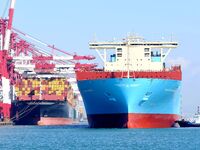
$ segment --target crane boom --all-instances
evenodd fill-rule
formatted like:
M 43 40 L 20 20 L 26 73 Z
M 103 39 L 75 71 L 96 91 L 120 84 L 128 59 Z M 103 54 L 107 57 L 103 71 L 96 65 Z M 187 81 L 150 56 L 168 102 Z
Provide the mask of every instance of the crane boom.
M 73 60 L 90 60 L 95 59 L 95 57 L 90 55 L 86 56 L 82 56 L 71 54 L 65 51 L 58 48 L 53 45 L 48 44 L 42 41 L 37 38 L 34 37 L 29 34 L 23 32 L 18 29 L 17 29 L 13 27 L 12 30 L 17 32 L 18 33 L 19 33 L 26 37 L 27 38 L 31 39 L 32 40 L 39 43 L 44 46 L 52 49 L 67 55 L 73 56 Z
M 7 51 L 9 50 L 9 46 L 11 33 L 12 26 L 14 13 L 14 9 L 16 0 L 11 0 L 11 2 L 9 12 L 9 16 L 8 23 L 5 36 L 4 50 L 8 50 Z

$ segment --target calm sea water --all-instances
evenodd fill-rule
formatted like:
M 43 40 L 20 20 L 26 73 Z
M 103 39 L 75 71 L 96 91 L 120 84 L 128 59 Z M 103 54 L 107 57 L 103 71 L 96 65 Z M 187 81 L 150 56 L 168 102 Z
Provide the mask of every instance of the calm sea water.
M 187 150 L 189 149 L 200 150 L 200 128 L 181 128 L 159 129 L 91 129 L 86 126 L 46 126 L 42 127 L 36 126 L 0 126 L 0 150 L 30 150 L 41 150 L 45 149 L 54 150 L 82 149 L 91 150 L 95 149 L 104 150 L 128 149 L 133 150 L 141 149 L 148 150 Z

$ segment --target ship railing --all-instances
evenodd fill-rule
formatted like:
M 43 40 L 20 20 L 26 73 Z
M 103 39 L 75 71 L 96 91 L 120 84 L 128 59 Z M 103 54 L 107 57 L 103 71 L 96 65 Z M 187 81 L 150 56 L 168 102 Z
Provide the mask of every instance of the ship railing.
M 135 70 L 131 71 L 130 69 L 130 72 L 168 72 L 177 71 L 181 71 L 181 65 L 175 65 L 168 68 L 166 68 L 159 70 Z M 122 70 L 108 71 L 103 70 L 105 69 L 95 69 L 90 71 L 91 72 L 124 72 L 124 73 L 128 71 Z

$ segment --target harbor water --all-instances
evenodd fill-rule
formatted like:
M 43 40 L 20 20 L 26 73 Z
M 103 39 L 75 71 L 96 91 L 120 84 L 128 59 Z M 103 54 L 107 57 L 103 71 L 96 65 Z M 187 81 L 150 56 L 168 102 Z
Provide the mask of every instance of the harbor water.
M 123 149 L 138 150 L 136 149 L 152 150 L 156 149 L 163 150 L 185 150 L 187 149 L 196 150 L 200 149 L 200 142 L 199 138 L 200 132 L 200 128 L 180 128 L 158 129 L 92 129 L 85 126 L 73 125 L 75 126 L 0 126 L 0 150 L 29 150 L 27 149 L 36 150 L 43 150 L 43 149 L 54 150 L 83 149 L 83 150 L 100 149 Z

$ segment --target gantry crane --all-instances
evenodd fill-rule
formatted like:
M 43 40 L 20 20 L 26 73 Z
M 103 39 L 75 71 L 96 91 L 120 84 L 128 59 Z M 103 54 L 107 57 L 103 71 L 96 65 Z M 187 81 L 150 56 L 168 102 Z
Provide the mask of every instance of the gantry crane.
M 5 117 L 9 118 L 10 114 L 10 110 L 12 99 L 11 92 L 12 94 L 12 87 L 17 79 L 24 74 L 36 75 L 39 73 L 46 73 L 66 76 L 69 74 L 74 74 L 76 70 L 83 69 L 88 69 L 90 70 L 97 66 L 96 64 L 83 64 L 77 61 L 82 60 L 91 60 L 96 58 L 93 56 L 81 56 L 74 54 L 69 53 L 54 46 L 41 41 L 36 38 L 17 29 L 12 26 L 13 21 L 14 9 L 15 4 L 16 0 L 11 0 L 9 11 L 7 19 L 1 18 L 0 19 L 0 78 L 0 113 L 3 113 Z M 63 54 L 61 55 L 63 56 L 52 54 L 52 50 Z

